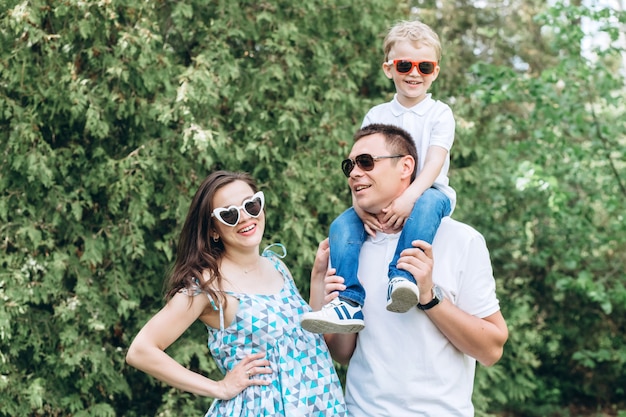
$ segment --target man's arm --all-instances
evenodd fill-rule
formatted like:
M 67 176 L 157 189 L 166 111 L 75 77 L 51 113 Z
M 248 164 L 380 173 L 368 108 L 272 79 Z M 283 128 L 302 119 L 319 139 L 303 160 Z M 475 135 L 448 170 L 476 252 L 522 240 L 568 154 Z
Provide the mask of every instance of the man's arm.
M 490 366 L 496 363 L 502 356 L 504 344 L 508 338 L 508 330 L 504 318 L 499 311 L 484 318 L 480 318 L 467 313 L 456 306 L 450 300 L 445 299 L 439 304 L 425 312 L 431 320 L 459 351 L 473 357 L 485 366 Z M 433 258 L 431 245 L 422 241 L 416 241 L 413 248 L 404 250 L 398 262 L 398 268 L 405 269 L 413 275 L 418 283 L 420 291 L 420 304 L 425 305 L 433 299 L 432 292 L 433 285 L 432 276 Z
M 503 353 L 503 347 L 508 337 L 508 330 L 504 319 L 500 311 L 482 319 L 468 314 L 457 307 L 448 300 L 445 300 L 426 312 L 430 319 L 458 350 L 476 359 L 484 366 L 490 366 L 496 363 L 501 357 Z M 432 295 L 427 296 L 432 299 Z

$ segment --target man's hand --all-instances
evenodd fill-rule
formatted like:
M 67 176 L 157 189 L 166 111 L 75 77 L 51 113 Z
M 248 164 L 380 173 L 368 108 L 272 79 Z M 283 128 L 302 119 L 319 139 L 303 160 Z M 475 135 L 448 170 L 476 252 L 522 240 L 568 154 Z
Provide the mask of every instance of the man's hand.
M 346 286 L 344 284 L 344 278 L 340 276 L 336 275 L 336 270 L 332 268 L 328 270 L 324 281 L 325 283 L 324 291 L 325 295 L 324 300 L 326 305 L 334 299 L 338 297 L 340 291 L 346 290 Z
M 313 284 L 315 280 L 316 283 L 322 284 L 328 268 L 329 258 L 330 254 L 329 243 L 329 239 L 327 238 L 319 243 L 311 273 L 311 281 Z
M 433 286 L 432 274 L 433 264 L 433 259 L 432 246 L 426 242 L 421 240 L 412 241 L 413 248 L 403 250 L 397 264 L 397 267 L 411 273 L 415 279 L 420 290 L 420 294 L 424 294 L 426 297 L 430 297 L 430 292 Z

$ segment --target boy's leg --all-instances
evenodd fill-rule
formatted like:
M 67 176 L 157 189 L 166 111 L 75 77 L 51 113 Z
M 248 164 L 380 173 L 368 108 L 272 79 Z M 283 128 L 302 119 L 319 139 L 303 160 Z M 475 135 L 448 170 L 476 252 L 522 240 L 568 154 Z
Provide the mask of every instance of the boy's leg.
M 430 188 L 424 192 L 416 202 L 410 215 L 403 226 L 394 257 L 389 266 L 388 276 L 390 281 L 389 285 L 387 310 L 397 312 L 405 312 L 419 303 L 419 291 L 414 278 L 408 271 L 397 268 L 397 263 L 401 253 L 404 249 L 412 247 L 412 242 L 416 240 L 423 240 L 431 244 L 443 217 L 449 215 L 451 210 L 450 201 L 446 195 L 435 188 Z
M 346 289 L 339 294 L 339 298 L 351 301 L 362 307 L 365 297 L 365 290 L 360 283 L 357 276 L 360 251 L 366 236 L 364 225 L 353 208 L 349 208 L 332 222 L 329 231 L 330 259 L 331 267 L 336 269 L 336 275 L 343 277 Z
M 350 333 L 360 331 L 363 327 L 363 316 L 361 310 L 365 297 L 365 290 L 360 283 L 357 276 L 359 255 L 361 247 L 366 237 L 364 226 L 354 209 L 350 208 L 332 222 L 329 235 L 330 255 L 331 266 L 336 269 L 336 274 L 344 278 L 345 290 L 340 292 L 339 297 L 319 311 L 306 313 L 302 315 L 301 325 L 304 329 L 316 333 Z

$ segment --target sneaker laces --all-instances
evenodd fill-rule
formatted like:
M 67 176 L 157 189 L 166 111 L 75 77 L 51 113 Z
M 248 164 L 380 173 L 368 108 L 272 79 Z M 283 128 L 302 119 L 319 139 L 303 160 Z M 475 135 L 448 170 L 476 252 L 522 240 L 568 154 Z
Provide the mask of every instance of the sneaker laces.
M 407 281 L 405 278 L 395 277 L 397 278 L 392 278 L 389 283 L 390 286 L 392 286 L 400 282 Z
M 337 297 L 330 302 L 323 306 L 323 309 L 333 308 L 338 306 L 342 304 L 344 302 L 339 298 Z

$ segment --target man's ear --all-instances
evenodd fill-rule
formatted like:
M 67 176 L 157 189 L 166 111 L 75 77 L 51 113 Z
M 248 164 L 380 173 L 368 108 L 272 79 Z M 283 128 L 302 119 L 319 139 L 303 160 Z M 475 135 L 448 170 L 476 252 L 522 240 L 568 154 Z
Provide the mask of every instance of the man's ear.
M 406 155 L 402 158 L 401 162 L 402 166 L 402 170 L 401 175 L 403 179 L 406 178 L 410 178 L 415 168 L 415 159 L 410 155 Z

